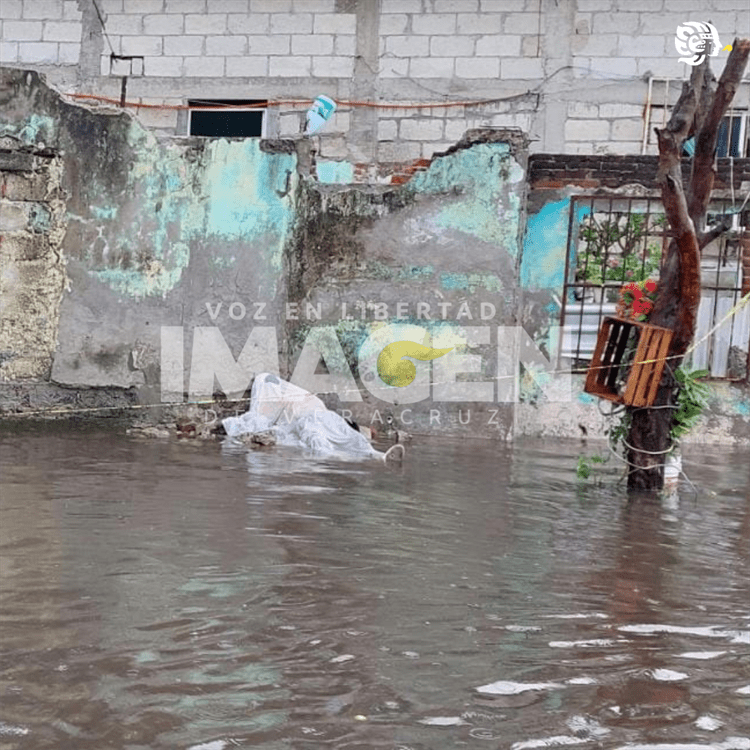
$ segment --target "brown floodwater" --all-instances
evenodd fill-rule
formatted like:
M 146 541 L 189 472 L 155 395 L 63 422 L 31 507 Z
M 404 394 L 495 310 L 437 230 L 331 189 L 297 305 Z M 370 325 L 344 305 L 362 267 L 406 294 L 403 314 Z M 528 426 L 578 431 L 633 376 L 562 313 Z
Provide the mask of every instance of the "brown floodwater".
M 577 441 L 522 442 L 512 447 L 485 442 L 413 442 L 403 466 L 312 459 L 278 447 L 254 451 L 217 443 L 149 440 L 71 427 L 0 434 L 0 750 L 289 749 L 339 748 L 369 750 L 588 748 L 642 750 L 750 749 L 750 498 L 747 453 L 725 449 L 688 450 L 684 466 L 697 491 L 683 484 L 678 498 L 628 501 L 614 469 L 606 465 L 604 486 L 576 481 Z

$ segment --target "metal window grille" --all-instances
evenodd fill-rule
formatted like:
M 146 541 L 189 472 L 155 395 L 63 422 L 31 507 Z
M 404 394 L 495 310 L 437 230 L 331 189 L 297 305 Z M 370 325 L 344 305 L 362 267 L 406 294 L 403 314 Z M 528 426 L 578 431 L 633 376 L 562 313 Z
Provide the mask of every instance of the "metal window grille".
M 717 157 L 750 157 L 750 80 L 744 79 L 740 83 L 729 112 L 724 118 L 720 129 L 717 150 Z M 665 126 L 671 114 L 672 108 L 680 95 L 683 81 L 679 79 L 649 77 L 644 118 L 644 127 L 641 148 L 641 153 L 654 155 L 658 153 L 657 140 L 653 128 Z
M 580 196 L 572 198 L 569 220 L 564 294 L 560 301 L 562 333 L 560 357 L 570 361 L 573 372 L 585 372 L 591 359 L 603 317 L 615 315 L 620 290 L 624 283 L 651 278 L 658 281 L 661 263 L 671 237 L 660 199 L 616 196 Z M 750 306 L 746 306 L 713 331 L 715 327 L 742 297 L 743 281 L 742 245 L 750 246 L 750 242 L 742 239 L 744 228 L 750 229 L 750 208 L 739 213 L 730 200 L 713 201 L 708 216 L 708 225 L 721 221 L 731 223 L 732 229 L 703 249 L 701 256 L 702 291 L 696 327 L 695 348 L 686 362 L 695 369 L 707 369 L 714 378 L 744 379 L 747 373 L 750 332 Z M 744 267 L 750 269 L 747 256 Z

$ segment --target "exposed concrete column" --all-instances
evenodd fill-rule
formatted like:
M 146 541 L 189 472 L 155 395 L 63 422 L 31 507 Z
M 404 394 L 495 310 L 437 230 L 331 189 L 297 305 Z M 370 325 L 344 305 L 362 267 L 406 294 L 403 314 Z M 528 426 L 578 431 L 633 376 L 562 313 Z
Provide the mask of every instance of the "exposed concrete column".
M 105 47 L 105 43 L 102 25 L 95 8 L 91 0 L 78 0 L 78 5 L 82 15 L 82 27 L 81 46 L 78 70 L 78 82 L 79 90 L 93 90 L 95 82 L 101 75 L 101 56 Z
M 575 34 L 575 19 L 577 0 L 538 0 L 542 32 L 541 47 L 540 53 L 544 60 L 545 85 L 540 109 L 537 114 L 538 119 L 536 125 L 543 127 L 543 142 L 547 153 L 565 153 L 565 123 L 567 119 L 567 97 L 566 92 L 573 88 L 574 83 L 573 72 L 571 68 L 573 62 L 571 40 Z
M 351 90 L 353 99 L 374 100 L 376 96 L 376 86 L 378 75 L 381 0 L 356 0 L 356 56 Z M 373 162 L 376 156 L 377 142 L 378 110 L 374 108 L 359 107 L 352 109 L 350 131 L 347 138 L 351 157 L 358 162 Z

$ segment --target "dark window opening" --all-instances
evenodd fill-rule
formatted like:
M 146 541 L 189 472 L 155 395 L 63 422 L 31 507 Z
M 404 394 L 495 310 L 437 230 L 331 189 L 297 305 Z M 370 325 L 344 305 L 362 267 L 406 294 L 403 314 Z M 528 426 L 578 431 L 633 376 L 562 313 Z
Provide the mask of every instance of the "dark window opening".
M 263 137 L 266 100 L 188 100 L 189 110 L 188 134 L 194 136 L 217 137 L 235 137 L 239 138 L 256 137 Z

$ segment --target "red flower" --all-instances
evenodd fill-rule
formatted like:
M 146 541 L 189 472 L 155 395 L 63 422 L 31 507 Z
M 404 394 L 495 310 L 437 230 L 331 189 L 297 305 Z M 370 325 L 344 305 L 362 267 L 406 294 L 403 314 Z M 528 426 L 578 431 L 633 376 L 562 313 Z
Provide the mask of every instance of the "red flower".
M 652 293 L 656 291 L 657 287 L 657 283 L 650 279 L 646 281 L 644 286 L 646 291 Z

